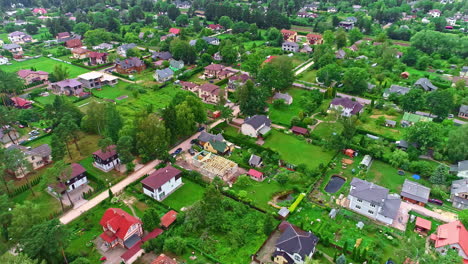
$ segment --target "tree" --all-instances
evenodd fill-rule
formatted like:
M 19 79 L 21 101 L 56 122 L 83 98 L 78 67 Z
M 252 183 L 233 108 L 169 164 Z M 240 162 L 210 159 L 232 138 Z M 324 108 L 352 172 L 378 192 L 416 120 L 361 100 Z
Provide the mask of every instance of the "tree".
M 49 78 L 54 82 L 56 82 L 64 80 L 68 78 L 70 74 L 69 69 L 69 68 L 61 64 L 55 64 L 53 72 L 51 73 Z
M 164 158 L 167 153 L 170 135 L 170 132 L 166 128 L 163 121 L 160 120 L 159 117 L 154 114 L 151 114 L 146 117 L 141 118 L 137 121 L 136 134 L 136 145 L 137 149 L 141 156 L 144 161 L 148 161 L 152 159 L 159 158 Z
M 324 67 L 318 70 L 316 75 L 318 80 L 318 81 L 322 82 L 326 86 L 330 86 L 333 81 L 338 81 L 340 80 L 342 71 L 340 67 L 336 64 L 329 64 Z
M 407 94 L 403 95 L 400 104 L 401 105 L 403 110 L 407 112 L 415 112 L 423 108 L 425 104 L 424 92 L 420 89 L 410 89 L 410 90 Z
M 67 263 L 66 258 L 63 250 L 68 246 L 70 234 L 69 230 L 57 219 L 53 219 L 46 222 L 33 225 L 25 234 L 19 243 L 25 254 L 35 259 L 44 260 L 50 263 L 60 263 L 61 255 Z
M 458 214 L 458 216 L 460 220 L 463 224 L 464 226 L 468 226 L 468 209 L 467 209 L 460 211 Z
M 227 63 L 228 64 L 232 64 L 236 62 L 237 61 L 238 53 L 237 48 L 233 45 L 232 41 L 228 40 L 223 40 L 219 48 L 220 54 L 222 57 L 223 62 Z
M 291 59 L 287 57 L 279 57 L 266 64 L 260 69 L 257 78 L 260 84 L 264 87 L 270 90 L 275 89 L 278 91 L 283 91 L 291 86 L 295 78 L 293 71 L 293 67 Z
M 167 9 L 167 13 L 168 17 L 172 20 L 175 20 L 180 14 L 181 13 L 179 9 L 174 5 L 176 4 L 170 4 Z
M 106 121 L 106 116 L 102 113 L 105 113 L 106 104 L 99 103 L 95 101 L 92 101 L 86 111 L 86 114 L 81 123 L 81 128 L 86 131 L 92 133 L 103 135 L 105 131 Z
M 339 256 L 336 261 L 336 264 L 347 264 L 346 259 L 346 258 L 343 254 Z
M 406 137 L 407 141 L 414 143 L 418 145 L 423 148 L 434 147 L 438 145 L 441 141 L 442 137 L 442 130 L 441 125 L 433 122 L 419 122 L 406 129 Z
M 78 34 L 81 35 L 83 35 L 91 29 L 91 26 L 87 23 L 83 22 L 79 22 L 81 23 L 77 23 L 73 28 L 73 31 Z
M 263 227 L 264 234 L 267 236 L 269 236 L 274 229 L 274 224 L 272 220 L 272 217 L 267 215 L 264 222 Z
M 193 96 L 187 96 L 185 100 L 187 104 L 190 108 L 192 113 L 193 113 L 195 122 L 199 124 L 206 122 L 207 118 L 206 110 L 204 104 L 197 97 Z
M 233 23 L 233 22 L 230 17 L 226 16 L 222 16 L 218 21 L 218 23 L 226 29 L 230 29 L 232 27 Z
M 94 46 L 104 42 L 108 42 L 112 40 L 113 38 L 111 33 L 106 30 L 102 28 L 98 28 L 93 30 L 88 30 L 84 35 L 85 42 L 89 45 Z
M 178 131 L 180 136 L 187 136 L 191 134 L 195 131 L 196 127 L 194 114 L 191 111 L 190 106 L 186 103 L 188 102 L 183 102 L 185 103 L 180 104 L 175 107 L 176 113 L 176 119 Z
M 155 228 L 159 226 L 160 222 L 160 217 L 158 211 L 154 208 L 149 208 L 145 210 L 142 219 L 144 231 L 145 230 L 149 232 L 153 231 Z
M 104 113 L 105 117 L 106 131 L 106 136 L 110 138 L 113 142 L 117 142 L 119 138 L 119 132 L 123 125 L 123 120 L 115 105 L 113 104 L 107 104 L 105 108 L 105 112 Z
M 164 242 L 164 248 L 163 246 L 164 251 L 172 252 L 173 253 L 180 256 L 181 255 L 182 255 L 186 252 L 187 246 L 187 241 L 182 238 L 178 236 L 168 237 Z
M 468 143 L 466 139 L 468 138 L 468 125 L 464 125 L 461 127 L 450 131 L 448 136 L 447 147 L 447 153 L 450 160 L 454 162 L 468 159 Z
M 336 31 L 335 36 L 335 43 L 338 49 L 345 47 L 347 43 L 347 39 L 346 32 L 341 28 L 340 28 Z
M 427 97 L 427 105 L 430 110 L 431 115 L 432 113 L 438 116 L 438 119 L 445 119 L 452 108 L 454 104 L 453 100 L 453 96 L 450 91 L 446 90 L 436 90 L 438 91 L 431 92 Z
M 420 55 L 419 54 L 418 50 L 414 47 L 409 47 L 402 57 L 402 61 L 409 66 L 413 66 L 416 65 L 417 62 Z
M 330 30 L 326 30 L 323 35 L 324 44 L 331 45 L 333 45 L 335 42 L 335 37 L 332 31 Z
M 119 158 L 121 162 L 121 163 L 126 164 L 132 161 L 134 157 L 132 154 L 133 145 L 133 141 L 132 137 L 128 136 L 122 136 L 118 139 L 117 144 L 117 151 L 119 154 Z
M 361 32 L 358 28 L 354 28 L 349 31 L 348 36 L 350 43 L 354 43 L 363 38 L 363 34 Z
M 36 35 L 38 33 L 38 29 L 36 25 L 32 24 L 27 24 L 25 27 L 27 33 L 32 35 Z
M 192 23 L 193 31 L 198 33 L 199 32 L 201 31 L 202 27 L 201 22 L 200 24 L 200 19 L 199 17 L 195 17 L 192 19 Z
M 13 216 L 11 212 L 11 208 L 12 208 L 14 204 L 13 203 L 9 198 L 7 194 L 4 194 L 0 195 L 0 208 L 4 208 L 0 211 L 0 224 L 2 228 L 1 232 L 6 242 L 9 238 L 8 231 L 8 227 L 10 226 L 12 219 Z
M 356 94 L 361 94 L 365 91 L 367 90 L 368 86 L 367 81 L 369 76 L 367 71 L 364 69 L 356 67 L 351 67 L 346 70 L 343 76 L 343 78 L 344 90 L 351 93 Z
M 21 93 L 22 88 L 23 90 L 24 85 L 21 79 L 19 79 L 17 74 L 12 72 L 6 72 L 0 69 L 0 96 L 2 99 L 4 105 L 7 106 L 7 97 Z
M 25 235 L 26 231 L 36 224 L 42 223 L 44 221 L 44 217 L 42 215 L 42 208 L 37 204 L 33 203 L 30 201 L 26 201 L 22 204 L 17 204 L 11 212 L 13 216 L 11 223 L 8 230 L 11 236 L 15 242 L 21 239 Z
M 71 262 L 69 263 L 72 264 L 92 264 L 87 258 L 83 257 L 78 257 L 78 258 Z
M 126 56 L 130 58 L 130 57 L 134 57 L 141 58 L 141 53 L 140 49 L 139 49 L 135 47 L 136 48 L 128 49 L 126 52 Z M 126 34 L 126 35 L 127 36 L 129 33 Z M 134 41 L 130 41 L 128 42 L 132 42 Z
M 258 53 L 253 53 L 249 55 L 248 54 L 246 59 L 243 59 L 243 61 L 241 65 L 243 69 L 249 72 L 253 78 L 255 78 L 264 60 L 260 54 Z
M 33 196 L 37 196 L 36 195 L 32 187 L 31 183 L 27 174 L 31 171 L 32 171 L 32 167 L 31 163 L 27 160 L 25 154 L 20 150 L 16 148 L 10 148 L 12 149 L 7 149 L 5 152 L 4 159 L 3 161 L 6 169 L 15 173 L 16 174 L 22 175 L 26 181 Z
M 447 166 L 440 164 L 434 171 L 429 179 L 430 182 L 434 184 L 445 184 L 449 173 L 448 174 L 449 169 Z
M 175 39 L 171 41 L 170 46 L 170 51 L 175 60 L 183 60 L 185 63 L 190 64 L 194 63 L 197 57 L 195 49 L 192 45 L 191 47 L 188 42 L 179 39 Z
M 163 30 L 168 30 L 171 26 L 172 23 L 169 17 L 164 15 L 161 15 L 160 17 L 159 15 L 156 21 L 159 27 Z
M 184 14 L 179 15 L 176 19 L 176 25 L 179 26 L 185 26 L 189 23 L 188 16 Z
M 39 262 L 38 260 L 34 260 L 29 257 L 26 255 L 21 253 L 17 255 L 13 255 L 9 253 L 7 253 L 0 257 L 0 263 L 5 264 L 46 264 L 46 262 L 45 261 Z M 73 262 L 73 263 L 70 264 L 78 264 Z
M 405 164 L 407 164 L 409 161 L 409 157 L 408 153 L 402 150 L 398 149 L 396 149 L 391 155 L 389 159 L 389 162 L 393 167 L 397 167 L 398 168 Z
M 266 99 L 266 93 L 262 89 L 256 88 L 251 80 L 248 80 L 245 85 L 241 86 L 237 89 L 235 94 L 238 101 L 241 112 L 248 116 L 258 114 L 264 112 L 264 109 L 267 105 L 265 101 Z

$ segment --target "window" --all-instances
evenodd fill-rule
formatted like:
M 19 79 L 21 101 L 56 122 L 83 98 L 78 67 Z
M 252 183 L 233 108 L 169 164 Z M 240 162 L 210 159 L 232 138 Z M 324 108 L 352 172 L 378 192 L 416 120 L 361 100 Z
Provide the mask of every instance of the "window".
M 356 201 L 361 203 L 363 201 L 360 199 L 356 199 L 358 200 Z
M 361 206 L 358 205 L 354 206 L 358 209 L 361 209 Z
M 375 213 L 371 210 L 368 210 L 368 213 L 373 214 Z
M 371 207 L 375 207 L 375 204 L 371 204 Z

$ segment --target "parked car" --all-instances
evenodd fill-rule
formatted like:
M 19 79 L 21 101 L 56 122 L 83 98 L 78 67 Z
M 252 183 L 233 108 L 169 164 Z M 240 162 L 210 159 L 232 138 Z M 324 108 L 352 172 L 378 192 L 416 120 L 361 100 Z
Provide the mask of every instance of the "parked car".
M 192 139 L 190 142 L 190 144 L 194 144 L 198 143 L 198 139 Z
M 436 199 L 431 199 L 433 198 L 427 200 L 429 201 L 427 202 L 435 204 L 440 206 L 443 205 L 443 201 Z
M 188 151 L 190 155 L 194 156 L 195 154 L 195 152 L 191 147 Z
M 18 127 L 21 128 L 25 128 L 25 126 L 21 124 L 19 124 Z
M 206 128 L 202 126 L 198 128 L 198 132 L 200 132 L 204 130 Z
M 173 155 L 177 155 L 181 153 L 182 152 L 182 148 L 179 148 L 175 150 L 173 154 Z

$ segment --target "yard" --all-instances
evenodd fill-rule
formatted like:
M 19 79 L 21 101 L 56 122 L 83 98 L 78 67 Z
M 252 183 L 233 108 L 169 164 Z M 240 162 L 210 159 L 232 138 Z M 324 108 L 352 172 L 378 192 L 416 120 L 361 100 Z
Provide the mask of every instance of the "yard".
M 278 152 L 281 158 L 282 159 L 295 165 L 306 164 L 309 169 L 316 169 L 320 164 L 327 165 L 334 155 L 332 151 L 324 151 L 321 147 L 314 145 L 308 143 L 304 141 L 293 135 L 288 135 L 278 131 L 272 130 L 266 140 L 264 146 Z
M 291 119 L 299 114 L 299 112 L 303 110 L 301 102 L 301 98 L 306 95 L 309 91 L 303 89 L 292 88 L 294 89 L 288 89 L 286 92 L 293 97 L 293 103 L 290 105 L 284 105 L 278 109 L 274 107 L 270 103 L 269 110 L 269 117 L 273 123 L 282 124 L 289 126 Z
M 318 125 L 316 127 L 311 133 L 318 136 L 323 139 L 328 139 L 334 134 L 332 133 L 340 134 L 343 129 L 343 127 L 340 123 L 334 122 L 336 123 L 321 123 Z
M 299 79 L 300 77 L 300 80 L 311 83 L 315 83 L 316 81 L 316 70 L 308 70 L 300 74 Z
M 186 178 L 183 178 L 183 185 L 173 193 L 168 196 L 163 202 L 165 204 L 178 211 L 183 207 L 187 207 L 198 201 L 202 199 L 205 189 L 198 184 Z
M 93 161 L 94 161 L 92 156 L 88 156 L 88 157 L 80 161 L 79 164 L 80 164 L 86 169 L 87 173 L 91 174 L 96 177 L 102 180 L 103 182 L 114 183 L 119 181 L 126 177 L 126 176 L 119 173 L 115 170 L 108 172 L 107 173 L 93 166 Z
M 51 73 L 54 69 L 55 65 L 64 65 L 69 71 L 70 78 L 74 78 L 81 74 L 88 72 L 88 70 L 74 65 L 67 64 L 62 62 L 56 61 L 46 57 L 40 57 L 40 58 L 28 60 L 20 62 L 13 61 L 11 65 L 0 65 L 0 69 L 9 72 L 16 72 L 22 69 L 28 69 L 35 68 L 35 69 Z
M 127 89 L 127 87 L 132 87 L 130 86 L 136 87 L 133 89 L 136 89 L 141 88 L 137 85 L 135 85 L 119 80 L 119 82 L 114 86 L 107 86 L 109 85 L 104 86 L 100 89 L 93 89 L 92 91 L 93 95 L 94 95 L 99 98 L 108 99 L 119 101 L 123 101 L 128 100 L 133 97 L 132 93 L 132 89 Z M 120 97 L 125 97 L 126 96 L 129 98 L 122 99 L 116 99 Z

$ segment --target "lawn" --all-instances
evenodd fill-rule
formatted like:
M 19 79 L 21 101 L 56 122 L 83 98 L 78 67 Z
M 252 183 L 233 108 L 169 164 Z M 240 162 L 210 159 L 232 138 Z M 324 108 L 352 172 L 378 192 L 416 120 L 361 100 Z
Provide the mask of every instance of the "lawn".
M 50 73 L 53 72 L 55 65 L 64 65 L 69 71 L 69 77 L 74 78 L 81 74 L 88 72 L 88 70 L 74 65 L 70 65 L 62 62 L 56 61 L 46 57 L 40 57 L 40 58 L 28 60 L 27 61 L 19 62 L 13 61 L 11 65 L 0 65 L 0 69 L 9 72 L 16 72 L 22 69 L 31 69 L 32 67 L 38 70 L 45 71 Z
M 32 141 L 29 141 L 23 144 L 26 146 L 29 146 L 34 148 L 44 144 L 48 144 L 50 147 L 51 141 L 51 136 L 49 135 L 47 136 L 45 136 Z
M 100 98 L 115 100 L 119 97 L 123 96 L 127 96 L 130 97 L 125 99 L 119 100 L 116 101 L 123 101 L 130 99 L 128 98 L 133 98 L 132 91 L 125 88 L 128 86 L 133 85 L 128 83 L 127 83 L 120 80 L 119 81 L 115 86 L 107 86 L 109 85 L 104 86 L 100 89 L 93 89 L 92 92 L 95 95 Z
M 323 139 L 327 139 L 330 138 L 333 134 L 334 133 L 340 134 L 343 129 L 343 125 L 342 127 L 341 123 L 323 123 L 323 122 L 316 126 L 316 127 L 312 132 L 312 134 L 314 134 L 318 136 Z
M 187 179 L 188 178 L 183 178 L 183 185 L 163 201 L 163 203 L 178 211 L 183 207 L 187 207 L 198 201 L 202 199 L 205 190 L 203 187 L 196 183 Z
M 288 135 L 275 130 L 272 130 L 266 140 L 264 146 L 278 152 L 280 155 L 281 159 L 296 165 L 302 164 L 306 164 L 308 168 L 313 169 L 317 168 L 321 164 L 325 165 L 329 163 L 333 156 L 333 152 L 329 151 L 324 151 L 321 147 L 307 143 L 304 141 L 293 135 Z
M 316 83 L 316 70 L 308 70 L 300 74 L 300 80 L 311 83 Z
M 93 166 L 93 158 L 92 156 L 88 156 L 88 157 L 80 161 L 79 164 L 80 164 L 86 169 L 87 173 L 91 174 L 102 180 L 104 182 L 115 183 L 121 180 L 126 177 L 126 176 L 119 173 L 115 170 L 108 172 L 107 173 Z
M 34 101 L 44 106 L 48 104 L 52 104 L 57 96 L 59 96 L 60 95 L 56 95 L 49 92 L 49 95 L 47 96 L 39 96 L 34 98 Z M 64 96 L 61 97 L 68 101 L 72 101 L 78 98 L 76 98 L 76 97 Z
M 305 96 L 309 92 L 304 89 L 298 89 L 294 88 L 292 89 L 288 89 L 286 92 L 293 97 L 293 103 L 290 105 L 285 105 L 279 108 L 280 109 L 276 108 L 270 103 L 269 112 L 269 116 L 273 123 L 282 124 L 289 126 L 291 121 L 292 117 L 297 116 L 302 109 L 301 101 L 301 97 Z

